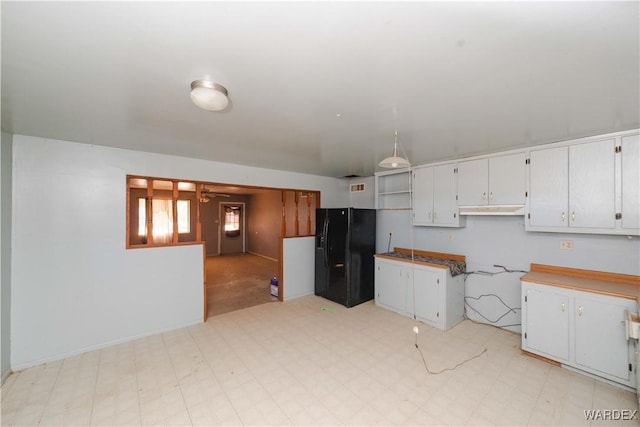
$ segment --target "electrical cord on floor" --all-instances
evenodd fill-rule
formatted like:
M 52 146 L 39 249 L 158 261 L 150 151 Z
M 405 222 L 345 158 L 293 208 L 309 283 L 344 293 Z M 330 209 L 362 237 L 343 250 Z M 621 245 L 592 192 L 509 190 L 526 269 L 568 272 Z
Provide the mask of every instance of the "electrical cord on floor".
M 420 355 L 426 370 L 429 374 L 436 375 L 449 371 L 452 371 L 465 364 L 479 357 L 487 351 L 486 347 L 479 353 L 459 363 L 452 367 L 446 368 L 439 371 L 432 371 L 429 367 L 423 353 L 418 344 L 418 335 L 416 332 L 415 343 L 415 347 L 418 351 Z

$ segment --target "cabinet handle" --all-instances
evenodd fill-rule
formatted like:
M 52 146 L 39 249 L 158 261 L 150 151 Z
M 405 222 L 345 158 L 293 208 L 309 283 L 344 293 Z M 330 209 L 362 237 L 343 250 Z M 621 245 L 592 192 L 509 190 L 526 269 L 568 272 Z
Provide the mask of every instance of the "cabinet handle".
M 563 211 L 561 214 L 561 219 L 563 223 L 565 219 L 565 214 Z
M 487 199 L 486 198 L 486 192 L 483 192 L 482 197 L 483 200 Z
M 581 316 L 583 312 L 583 308 L 581 305 L 578 309 L 578 315 Z
M 572 217 L 572 221 L 575 221 L 575 212 L 572 212 L 571 217 Z
M 432 212 L 429 212 L 428 217 L 430 221 L 432 218 Z
M 565 310 L 565 303 L 562 303 L 561 306 L 562 312 L 566 311 Z
M 493 199 L 493 194 L 491 191 L 489 197 L 491 199 Z

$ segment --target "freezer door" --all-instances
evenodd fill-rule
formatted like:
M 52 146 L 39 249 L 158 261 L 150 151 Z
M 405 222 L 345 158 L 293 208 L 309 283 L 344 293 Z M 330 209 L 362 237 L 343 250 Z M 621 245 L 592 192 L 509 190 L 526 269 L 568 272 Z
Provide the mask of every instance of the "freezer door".
M 343 209 L 328 209 L 327 243 L 328 282 L 326 298 L 344 305 L 347 303 L 347 247 L 349 227 L 349 208 Z

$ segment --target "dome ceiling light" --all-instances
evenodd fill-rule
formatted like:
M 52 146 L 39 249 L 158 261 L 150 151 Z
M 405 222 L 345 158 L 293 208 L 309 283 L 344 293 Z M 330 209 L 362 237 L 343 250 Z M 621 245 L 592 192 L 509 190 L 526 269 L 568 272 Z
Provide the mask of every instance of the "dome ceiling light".
M 191 92 L 190 96 L 193 103 L 197 106 L 208 111 L 223 111 L 228 105 L 229 101 L 227 89 L 218 83 L 206 80 L 196 80 L 191 83 Z

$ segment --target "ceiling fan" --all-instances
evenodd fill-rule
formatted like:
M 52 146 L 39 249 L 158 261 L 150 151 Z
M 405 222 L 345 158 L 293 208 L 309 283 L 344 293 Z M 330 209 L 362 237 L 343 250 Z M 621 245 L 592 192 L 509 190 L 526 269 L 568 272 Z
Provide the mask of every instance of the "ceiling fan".
M 200 197 L 200 202 L 203 203 L 208 203 L 211 198 L 219 197 L 223 197 L 227 198 L 231 197 L 229 194 L 213 192 L 209 189 L 205 187 L 204 186 L 201 190 Z

